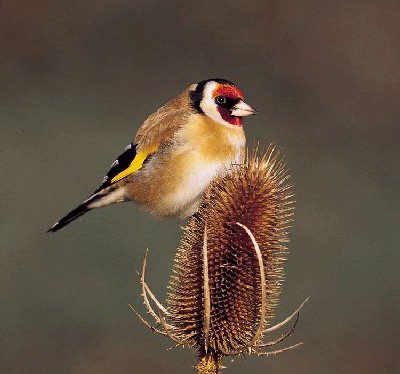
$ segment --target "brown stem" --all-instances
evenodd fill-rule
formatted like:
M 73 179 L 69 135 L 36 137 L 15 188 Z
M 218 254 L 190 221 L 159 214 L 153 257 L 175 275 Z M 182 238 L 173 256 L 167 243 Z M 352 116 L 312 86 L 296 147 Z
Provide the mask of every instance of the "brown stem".
M 199 362 L 196 366 L 197 369 L 199 374 L 219 374 L 222 368 L 221 364 L 222 360 L 222 356 L 210 351 L 206 354 L 201 356 Z

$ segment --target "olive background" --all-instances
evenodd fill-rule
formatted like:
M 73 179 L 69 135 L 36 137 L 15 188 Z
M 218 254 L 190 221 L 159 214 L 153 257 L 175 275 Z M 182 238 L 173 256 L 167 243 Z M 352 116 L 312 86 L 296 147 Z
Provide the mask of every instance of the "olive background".
M 148 281 L 160 299 L 164 299 L 175 249 L 179 243 L 183 222 L 166 219 L 157 221 L 128 202 L 92 212 L 56 234 L 46 234 L 47 228 L 95 190 L 111 163 L 125 147 L 144 118 L 191 83 L 218 76 L 234 81 L 245 93 L 246 101 L 261 113 L 244 121 L 249 146 L 259 142 L 262 148 L 274 141 L 285 155 L 295 183 L 296 215 L 291 235 L 290 254 L 286 269 L 286 281 L 275 322 L 292 312 L 305 297 L 312 297 L 302 312 L 296 333 L 281 346 L 304 341 L 304 347 L 271 358 L 243 357 L 225 360 L 226 373 L 400 373 L 399 347 L 400 325 L 399 227 L 400 9 L 399 1 L 311 1 L 180 1 L 126 0 L 17 1 L 3 0 L 0 4 L 0 191 L 0 372 L 6 374 L 45 373 L 98 374 L 119 373 L 194 373 L 195 352 L 181 349 L 166 351 L 173 344 L 147 330 L 130 311 L 129 302 L 144 312 L 136 270 L 140 268 L 144 253 L 149 248 Z

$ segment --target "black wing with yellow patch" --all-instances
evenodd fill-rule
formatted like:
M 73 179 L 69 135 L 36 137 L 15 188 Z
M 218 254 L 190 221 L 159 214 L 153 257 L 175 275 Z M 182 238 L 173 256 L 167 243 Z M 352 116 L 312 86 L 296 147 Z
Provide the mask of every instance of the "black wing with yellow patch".
M 111 166 L 101 185 L 87 200 L 58 221 L 47 231 L 54 232 L 60 229 L 92 209 L 96 207 L 104 206 L 120 200 L 113 201 L 111 200 L 102 205 L 95 206 L 91 205 L 96 201 L 100 201 L 118 190 L 118 186 L 113 193 L 110 189 L 100 192 L 100 191 L 112 185 L 142 168 L 144 164 L 158 149 L 158 145 L 154 145 L 146 148 L 131 143 L 126 147 L 124 151 Z
M 138 146 L 131 143 L 126 147 L 124 152 L 118 157 L 116 161 L 112 164 L 110 169 L 104 178 L 101 186 L 93 193 L 96 193 L 142 168 L 145 161 L 155 152 L 156 152 L 158 147 L 155 146 L 142 149 L 138 151 Z

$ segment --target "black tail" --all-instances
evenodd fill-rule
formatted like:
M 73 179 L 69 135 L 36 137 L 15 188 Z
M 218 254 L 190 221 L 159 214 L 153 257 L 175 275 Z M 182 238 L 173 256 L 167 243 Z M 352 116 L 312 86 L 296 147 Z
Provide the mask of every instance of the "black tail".
M 70 212 L 53 225 L 47 232 L 55 232 L 67 225 L 87 212 L 92 209 L 87 207 L 88 203 L 89 202 L 84 202 L 84 203 L 80 205 L 76 208 Z
M 94 208 L 89 208 L 89 205 L 95 201 L 100 199 L 104 195 L 100 194 L 94 194 L 83 203 L 81 204 L 70 212 L 65 216 L 55 223 L 47 232 L 55 232 L 72 222 L 89 211 Z
M 113 185 L 103 189 L 99 192 L 95 193 L 91 196 L 83 203 L 70 212 L 53 225 L 47 232 L 55 232 L 67 225 L 71 222 L 78 218 L 90 210 L 101 207 L 109 205 L 117 202 L 121 202 L 126 200 L 124 194 L 124 190 L 117 185 Z

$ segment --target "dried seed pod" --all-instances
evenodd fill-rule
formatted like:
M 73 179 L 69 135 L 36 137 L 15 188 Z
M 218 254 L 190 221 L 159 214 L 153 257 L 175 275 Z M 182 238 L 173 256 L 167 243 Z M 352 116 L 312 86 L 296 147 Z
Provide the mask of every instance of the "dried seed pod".
M 273 147 L 269 147 L 262 158 L 258 158 L 255 152 L 246 158 L 244 163 L 235 167 L 225 176 L 215 180 L 208 190 L 197 214 L 190 219 L 180 246 L 176 255 L 165 308 L 157 301 L 144 280 L 145 263 L 141 278 L 146 307 L 161 327 L 158 332 L 171 338 L 178 344 L 197 347 L 200 358 L 197 367 L 200 373 L 219 373 L 223 356 L 244 353 L 271 354 L 292 348 L 298 345 L 271 352 L 262 352 L 263 348 L 279 343 L 292 333 L 298 317 L 299 308 L 283 322 L 273 327 L 267 327 L 273 316 L 282 287 L 288 228 L 293 214 L 293 196 L 288 180 L 289 176 L 281 159 Z M 271 342 L 263 343 L 263 335 L 275 331 L 297 315 L 295 323 L 290 331 Z M 152 309 L 147 294 L 158 307 L 158 314 Z

